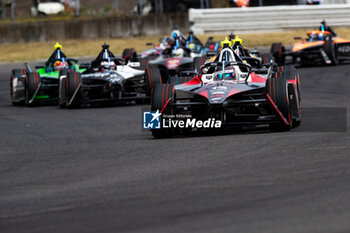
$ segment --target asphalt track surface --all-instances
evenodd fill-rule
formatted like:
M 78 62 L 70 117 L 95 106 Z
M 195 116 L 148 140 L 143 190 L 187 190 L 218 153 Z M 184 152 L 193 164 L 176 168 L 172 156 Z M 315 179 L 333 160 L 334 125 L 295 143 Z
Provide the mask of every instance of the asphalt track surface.
M 150 133 L 141 131 L 141 105 L 136 105 L 101 108 L 86 108 L 75 110 L 63 110 L 53 106 L 27 108 L 10 106 L 9 97 L 9 72 L 20 64 L 0 64 L 0 232 L 33 232 L 37 233 L 64 232 L 220 232 L 294 233 L 299 232 L 350 233 L 350 147 L 349 110 L 347 110 L 347 125 L 343 130 L 331 127 L 341 121 L 341 113 L 327 114 L 332 111 L 320 110 L 324 114 L 311 114 L 307 107 L 337 107 L 350 109 L 350 64 L 332 67 L 300 68 L 302 87 L 302 105 L 308 113 L 300 127 L 290 132 L 274 133 L 266 131 L 244 131 L 223 135 L 199 135 L 161 140 L 154 140 Z

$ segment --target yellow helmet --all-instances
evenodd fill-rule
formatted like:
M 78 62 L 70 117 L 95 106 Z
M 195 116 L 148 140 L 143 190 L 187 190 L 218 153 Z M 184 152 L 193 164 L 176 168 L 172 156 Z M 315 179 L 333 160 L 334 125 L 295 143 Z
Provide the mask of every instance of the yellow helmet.
M 228 37 L 226 37 L 225 40 L 221 41 L 220 45 L 221 43 L 221 47 L 225 47 L 226 46 L 231 47 L 232 45 L 232 43 L 229 39 L 228 41 Z
M 57 42 L 56 43 L 54 47 L 56 49 L 54 50 L 59 49 L 61 50 L 62 49 L 62 45 Z
M 232 39 L 233 44 L 242 44 L 243 40 L 242 39 L 238 37 L 238 36 L 237 34 L 233 40 Z

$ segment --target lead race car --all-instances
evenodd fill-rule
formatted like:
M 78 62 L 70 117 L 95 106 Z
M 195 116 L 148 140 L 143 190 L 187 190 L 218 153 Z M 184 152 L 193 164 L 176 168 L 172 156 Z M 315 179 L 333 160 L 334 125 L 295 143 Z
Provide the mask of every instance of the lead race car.
M 306 40 L 300 37 L 295 37 L 295 39 L 302 40 L 294 44 L 292 50 L 286 50 L 284 45 L 281 43 L 274 43 L 271 47 L 271 53 L 274 57 L 276 61 L 279 65 L 290 64 L 294 64 L 302 66 L 307 65 L 315 65 L 319 64 L 324 65 L 336 65 L 341 62 L 350 60 L 350 40 L 343 39 L 339 37 L 333 29 L 327 25 L 325 21 L 322 21 L 319 30 L 313 31 L 308 32 Z
M 58 97 L 59 77 L 66 75 L 68 69 L 80 72 L 84 71 L 84 69 L 79 69 L 78 62 L 76 59 L 66 57 L 66 56 L 62 51 L 62 45 L 56 42 L 54 51 L 45 64 L 36 66 L 34 71 L 26 62 L 25 65 L 25 69 L 13 69 L 10 79 L 10 96 L 13 105 L 20 105 L 24 104 L 27 106 L 32 106 L 36 104 L 53 103 L 57 103 Z
M 118 103 L 130 101 L 143 101 L 150 98 L 146 93 L 147 83 L 145 83 L 145 71 L 137 69 L 135 69 L 140 67 L 140 63 L 129 61 L 126 65 L 124 59 L 116 57 L 109 49 L 109 45 L 105 44 L 102 45 L 102 49 L 96 59 L 90 63 L 83 64 L 79 65 L 86 70 L 83 72 L 77 72 L 73 70 L 68 71 L 66 76 L 62 76 L 60 80 L 59 97 L 59 103 L 60 107 L 74 108 L 79 107 L 82 105 L 102 103 Z
M 157 84 L 153 91 L 151 108 L 152 112 L 156 112 L 154 117 L 162 115 L 161 127 L 157 129 L 152 129 L 153 136 L 157 138 L 172 137 L 177 131 L 174 125 L 190 128 L 197 127 L 196 121 L 208 121 L 215 122 L 207 125 L 212 126 L 221 121 L 220 128 L 250 125 L 263 125 L 268 124 L 272 130 L 288 130 L 300 124 L 302 113 L 300 107 L 300 86 L 299 75 L 294 67 L 290 66 L 284 66 L 278 67 L 276 63 L 272 62 L 268 64 L 264 64 L 261 68 L 252 68 L 252 66 L 245 62 L 235 53 L 231 47 L 231 41 L 227 41 L 223 43 L 223 48 L 218 54 L 214 62 L 209 62 L 203 65 L 201 68 L 203 74 L 196 76 L 190 80 L 177 85 L 169 84 Z M 182 119 L 166 118 L 169 116 L 192 116 L 183 123 L 172 123 Z M 205 124 L 199 124 L 200 127 Z

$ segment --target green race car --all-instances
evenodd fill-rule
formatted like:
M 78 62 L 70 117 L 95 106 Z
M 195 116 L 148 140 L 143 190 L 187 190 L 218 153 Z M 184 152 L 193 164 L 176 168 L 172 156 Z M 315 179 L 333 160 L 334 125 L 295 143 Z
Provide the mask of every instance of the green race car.
M 59 79 L 67 74 L 69 70 L 74 70 L 78 72 L 82 72 L 86 69 L 80 69 L 76 59 L 68 58 L 66 56 L 62 51 L 62 47 L 59 43 L 55 43 L 55 50 L 48 60 L 42 65 L 35 66 L 35 70 L 32 70 L 28 63 L 25 63 L 25 69 L 13 69 L 10 79 L 10 92 L 11 100 L 13 105 L 22 105 L 31 106 L 36 104 L 51 103 L 57 103 L 59 90 Z

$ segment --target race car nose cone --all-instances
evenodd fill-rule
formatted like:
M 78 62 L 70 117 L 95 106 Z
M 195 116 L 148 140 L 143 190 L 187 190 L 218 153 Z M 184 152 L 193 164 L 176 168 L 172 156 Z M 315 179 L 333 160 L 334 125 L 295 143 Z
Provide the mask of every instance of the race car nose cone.
M 209 103 L 214 104 L 222 104 L 225 100 L 229 92 L 227 87 L 220 85 L 216 85 L 208 89 L 208 97 Z

